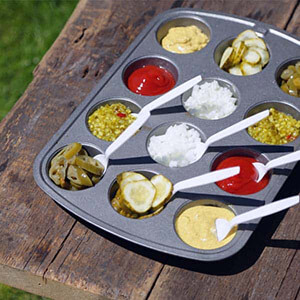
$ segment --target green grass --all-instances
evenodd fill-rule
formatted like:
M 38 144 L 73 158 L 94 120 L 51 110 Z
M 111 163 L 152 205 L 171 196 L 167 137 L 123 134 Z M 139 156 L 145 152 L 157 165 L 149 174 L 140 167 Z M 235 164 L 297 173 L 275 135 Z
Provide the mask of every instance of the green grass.
M 56 38 L 74 9 L 78 1 L 74 0 L 0 0 L 0 97 L 0 120 L 5 116 L 22 94 L 32 79 L 32 71 L 49 48 Z
M 3 300 L 40 300 L 44 299 L 46 300 L 47 298 L 39 296 L 34 295 L 20 290 L 9 287 L 2 284 L 0 284 L 0 299 Z
M 79 0 L 0 0 L 0 120 L 4 117 L 23 93 L 32 79 L 32 71 L 55 40 L 77 4 Z M 0 284 L 0 300 L 28 300 L 47 299 L 42 297 L 33 295 L 4 285 Z

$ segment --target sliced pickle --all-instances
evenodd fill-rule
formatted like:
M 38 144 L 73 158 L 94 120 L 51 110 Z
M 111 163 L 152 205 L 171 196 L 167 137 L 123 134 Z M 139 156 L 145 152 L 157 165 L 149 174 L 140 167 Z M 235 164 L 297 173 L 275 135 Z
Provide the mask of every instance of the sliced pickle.
M 260 54 L 256 51 L 253 49 L 248 49 L 244 54 L 242 60 L 252 65 L 255 65 L 259 63 L 261 59 Z
M 121 193 L 120 189 L 118 189 L 115 196 L 111 201 L 111 203 L 115 210 L 118 212 L 121 210 L 121 200 L 122 202 L 120 195 L 121 197 Z
M 262 66 L 260 64 L 254 65 L 252 65 L 246 62 L 242 62 L 244 63 L 241 63 L 241 69 L 243 73 L 243 75 L 253 75 L 261 71 L 262 70 Z
M 67 178 L 75 183 L 79 185 L 82 185 L 90 187 L 94 185 L 93 184 L 91 180 L 86 173 L 86 172 L 79 167 L 72 165 L 71 164 L 68 168 L 67 174 Z
M 256 38 L 258 37 L 256 33 L 252 30 L 246 30 L 242 32 L 241 32 L 233 42 L 232 45 L 235 46 L 236 46 L 238 42 L 243 41 L 250 39 Z
M 121 191 L 122 190 L 118 189 L 115 196 L 112 201 L 112 205 L 115 209 L 118 212 L 122 211 L 126 213 L 127 214 L 133 214 L 133 213 L 124 203 L 122 197 Z
M 143 180 L 147 180 L 147 178 L 141 174 L 139 173 L 131 172 L 134 173 L 127 176 L 123 179 L 121 181 L 119 185 L 121 190 L 122 190 L 125 185 L 130 182 Z
M 77 155 L 75 159 L 75 164 L 79 166 L 83 169 L 87 171 L 96 175 L 102 175 L 104 168 L 102 164 L 97 160 L 91 157 L 82 155 Z
M 269 61 L 269 52 L 267 50 L 257 47 L 251 47 L 248 49 L 252 49 L 254 50 L 260 55 L 261 59 L 260 64 L 261 62 L 262 66 L 263 68 Z
M 241 41 L 237 43 L 236 46 L 233 47 L 235 51 L 235 54 L 232 65 L 235 66 L 233 65 L 239 64 L 241 60 L 246 49 L 247 49 L 243 41 Z
M 159 208 L 153 212 L 152 213 L 140 216 L 139 219 L 142 219 L 149 218 L 156 215 L 160 213 L 164 208 L 162 205 L 160 208 Z
M 133 211 L 137 213 L 144 213 L 148 211 L 151 207 L 156 194 L 156 190 L 152 183 L 148 180 L 141 180 L 129 182 L 123 187 L 122 192 L 122 197 L 125 205 Z
M 124 172 L 118 175 L 117 176 L 117 182 L 120 186 L 120 182 L 127 177 L 131 175 L 136 174 L 135 172 L 129 171 L 128 172 Z
M 234 48 L 230 47 L 228 47 L 224 52 L 221 59 L 220 64 L 221 65 L 219 65 L 221 69 L 225 69 L 231 65 L 233 61 L 235 55 Z
M 259 38 L 250 38 L 252 39 L 248 39 L 244 41 L 245 44 L 248 48 L 253 47 L 257 47 L 262 49 L 267 50 L 266 44 L 265 43 L 263 39 Z
M 65 151 L 63 155 L 65 158 L 65 159 L 69 160 L 70 159 L 75 155 L 81 150 L 82 146 L 80 143 L 75 142 L 71 144 L 67 145 Z
M 119 188 L 116 194 L 111 203 L 112 203 L 112 205 L 117 212 L 124 216 L 132 218 L 137 218 L 139 215 L 129 209 L 124 203 L 124 202 L 122 198 L 121 191 Z
M 240 65 L 236 65 L 236 66 L 229 68 L 228 70 L 230 74 L 242 76 L 243 74 L 241 70 Z
M 164 205 L 165 202 L 169 200 L 169 199 L 172 195 L 173 186 L 171 182 L 167 178 L 162 175 L 156 175 L 151 178 L 151 183 L 155 186 L 156 190 L 156 194 L 152 204 L 152 208 L 158 208 L 163 205 Z

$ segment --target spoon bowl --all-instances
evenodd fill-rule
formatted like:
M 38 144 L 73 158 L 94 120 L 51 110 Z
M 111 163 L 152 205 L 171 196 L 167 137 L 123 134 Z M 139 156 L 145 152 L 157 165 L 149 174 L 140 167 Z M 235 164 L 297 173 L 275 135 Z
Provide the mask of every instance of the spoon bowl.
M 263 163 L 257 162 L 253 163 L 253 165 L 255 168 L 258 174 L 258 176 L 256 180 L 256 182 L 260 182 L 261 180 L 269 170 L 281 165 L 286 164 L 300 160 L 300 150 L 293 152 L 270 161 L 265 165 Z
M 229 127 L 222 130 L 211 136 L 207 139 L 205 143 L 202 143 L 201 148 L 198 153 L 198 159 L 199 159 L 203 156 L 207 149 L 211 144 L 216 142 L 224 138 L 239 132 L 245 129 L 250 126 L 251 126 L 265 118 L 269 115 L 269 110 L 264 110 L 266 111 L 263 111 L 236 123 Z
M 215 223 L 216 227 L 216 230 L 218 241 L 222 241 L 229 233 L 233 227 L 239 224 L 252 220 L 273 214 L 280 211 L 290 207 L 299 203 L 299 195 L 287 198 L 262 206 L 247 212 L 240 215 L 235 216 L 234 218 L 229 221 L 221 218 L 216 219 Z

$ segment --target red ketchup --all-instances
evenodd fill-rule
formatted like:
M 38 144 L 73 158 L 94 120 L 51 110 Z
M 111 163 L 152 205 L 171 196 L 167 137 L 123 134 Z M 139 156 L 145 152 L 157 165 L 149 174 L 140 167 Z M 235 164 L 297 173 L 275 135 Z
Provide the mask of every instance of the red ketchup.
M 251 157 L 241 156 L 234 156 L 223 160 L 217 167 L 216 169 L 222 169 L 230 167 L 239 166 L 240 168 L 240 173 L 237 175 L 231 177 L 224 180 L 219 181 L 216 183 L 220 188 L 229 193 L 240 195 L 245 195 L 252 194 L 258 192 L 264 188 L 268 183 L 270 179 L 268 174 L 265 175 L 262 180 L 258 183 L 255 181 L 258 175 L 256 170 L 252 163 L 259 161 Z
M 127 86 L 132 92 L 146 96 L 150 96 L 159 95 L 165 93 L 170 90 L 175 86 L 175 80 L 171 73 L 164 68 L 153 65 L 147 65 L 133 71 L 128 79 Z

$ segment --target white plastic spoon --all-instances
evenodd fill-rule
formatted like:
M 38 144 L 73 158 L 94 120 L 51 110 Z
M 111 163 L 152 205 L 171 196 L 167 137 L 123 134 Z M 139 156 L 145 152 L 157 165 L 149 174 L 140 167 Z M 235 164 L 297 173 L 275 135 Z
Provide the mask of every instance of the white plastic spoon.
M 198 159 L 200 159 L 206 151 L 209 146 L 213 143 L 222 139 L 238 132 L 256 123 L 265 118 L 269 115 L 269 110 L 265 110 L 252 116 L 245 119 L 223 130 L 222 130 L 208 138 L 205 143 L 202 143 L 200 151 L 196 154 L 198 154 Z
M 274 202 L 257 208 L 245 213 L 236 216 L 229 221 L 219 218 L 215 220 L 217 237 L 219 241 L 223 240 L 228 234 L 233 227 L 239 224 L 252 220 L 273 214 L 280 211 L 288 208 L 299 203 L 299 195 L 297 195 Z
M 202 80 L 201 75 L 198 75 L 168 92 L 144 107 L 139 113 L 135 121 L 123 131 L 121 135 L 107 148 L 104 154 L 100 154 L 93 157 L 98 160 L 103 166 L 105 171 L 107 167 L 110 156 L 132 136 L 136 133 L 139 128 L 143 126 L 143 124 L 147 121 L 151 114 L 150 115 L 151 110 L 155 109 L 180 95 L 189 89 Z
M 229 178 L 230 177 L 237 175 L 240 171 L 240 167 L 229 167 L 231 168 L 227 168 L 210 172 L 202 175 L 185 180 L 179 182 L 175 184 L 174 183 L 173 189 L 172 196 L 179 191 L 182 190 L 190 188 L 204 185 L 212 183 Z
M 256 182 L 260 182 L 261 180 L 269 170 L 281 165 L 286 164 L 300 160 L 300 150 L 297 151 L 292 153 L 290 153 L 288 154 L 272 160 L 270 161 L 265 165 L 261 163 L 257 162 L 253 163 L 253 165 L 256 169 L 258 173 L 258 177 L 256 180 Z
M 191 88 L 202 80 L 202 77 L 203 76 L 199 75 L 187 81 L 175 88 L 171 90 L 167 93 L 161 96 L 157 99 L 155 100 L 143 107 L 143 110 L 146 110 L 151 111 L 159 107 L 173 99 L 180 95 Z

